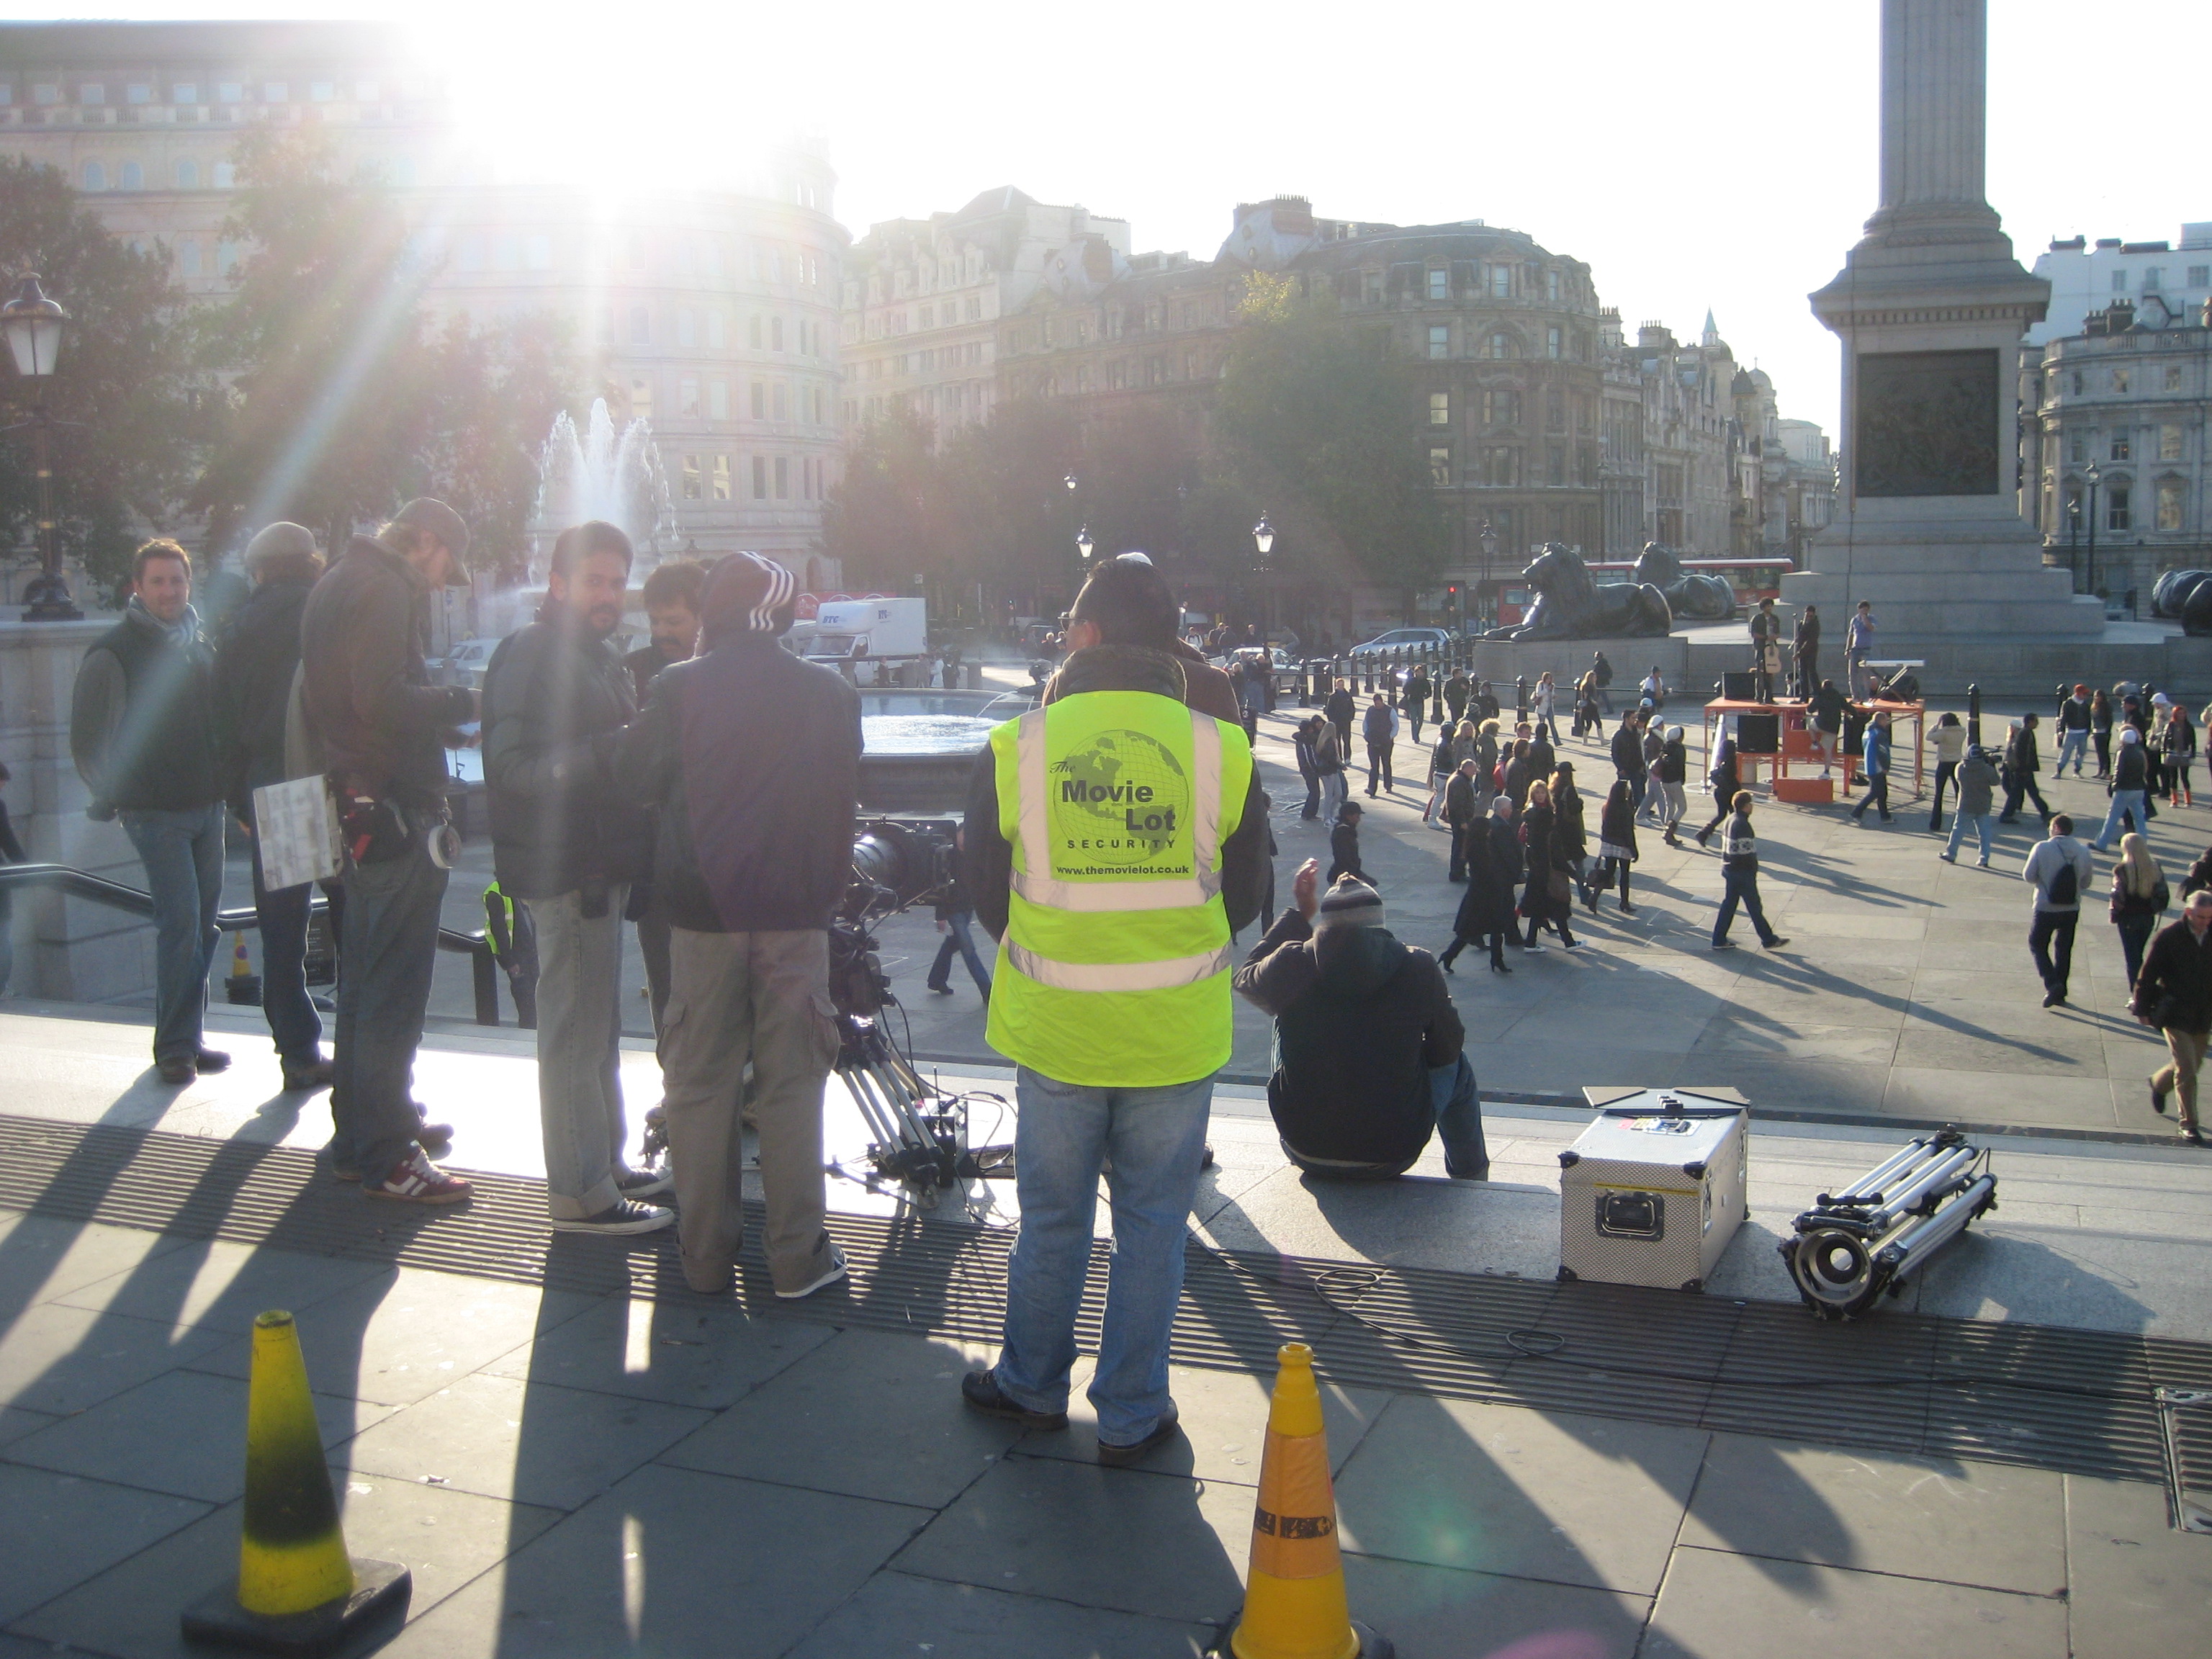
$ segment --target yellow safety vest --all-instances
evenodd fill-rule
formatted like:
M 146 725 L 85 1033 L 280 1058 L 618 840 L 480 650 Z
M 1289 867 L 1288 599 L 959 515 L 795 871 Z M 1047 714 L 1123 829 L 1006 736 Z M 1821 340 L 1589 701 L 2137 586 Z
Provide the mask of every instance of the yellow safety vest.
M 997 727 L 992 734 L 1001 832 L 1013 846 L 1009 921 L 1000 949 L 986 1037 L 1000 1054 L 1059 1081 L 1087 1087 L 1159 1087 L 1194 1081 L 1221 1068 L 1231 1048 L 1231 936 L 1220 893 L 1221 848 L 1241 822 L 1254 762 L 1243 729 L 1153 693 L 1106 691 L 1073 695 Z

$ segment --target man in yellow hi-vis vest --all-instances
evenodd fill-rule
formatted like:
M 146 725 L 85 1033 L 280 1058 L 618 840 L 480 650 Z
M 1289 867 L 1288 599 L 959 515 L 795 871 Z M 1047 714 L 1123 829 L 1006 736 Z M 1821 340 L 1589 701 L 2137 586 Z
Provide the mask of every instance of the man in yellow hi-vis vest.
M 1255 919 L 1267 874 L 1266 808 L 1244 732 L 1237 723 L 1186 706 L 1187 681 L 1178 656 L 1149 641 L 1173 637 L 1175 603 L 1155 569 L 1125 557 L 1098 567 L 1077 601 L 1069 631 L 1072 649 L 1043 707 L 995 730 L 974 780 L 963 830 L 963 878 L 981 921 L 1000 941 L 987 1039 L 1018 1064 L 1017 1179 L 1022 1219 L 1010 1270 L 1003 1347 L 996 1366 L 963 1379 L 969 1407 L 1036 1428 L 1062 1429 L 1101 1167 L 1111 1191 L 1115 1245 L 1097 1363 L 1091 1386 L 1101 1462 L 1131 1463 L 1174 1435 L 1177 1413 L 1168 1388 L 1168 1342 L 1182 1284 L 1185 1233 L 1203 1158 L 1212 1079 L 1231 1051 L 1232 932 Z

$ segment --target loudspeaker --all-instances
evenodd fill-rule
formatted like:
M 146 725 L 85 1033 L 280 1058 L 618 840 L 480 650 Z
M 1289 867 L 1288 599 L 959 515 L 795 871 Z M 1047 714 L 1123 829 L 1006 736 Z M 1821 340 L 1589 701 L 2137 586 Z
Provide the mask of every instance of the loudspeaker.
M 1740 755 L 1769 756 L 1778 752 L 1781 746 L 1781 717 L 1776 714 L 1743 714 L 1736 716 L 1736 746 Z
M 1869 717 L 1868 712 L 1855 706 L 1847 706 L 1844 714 L 1843 748 L 1845 753 L 1857 755 L 1862 754 L 1865 731 Z
M 1722 677 L 1722 696 L 1724 701 L 1744 702 L 1756 702 L 1758 697 L 1758 677 L 1753 672 L 1724 672 Z

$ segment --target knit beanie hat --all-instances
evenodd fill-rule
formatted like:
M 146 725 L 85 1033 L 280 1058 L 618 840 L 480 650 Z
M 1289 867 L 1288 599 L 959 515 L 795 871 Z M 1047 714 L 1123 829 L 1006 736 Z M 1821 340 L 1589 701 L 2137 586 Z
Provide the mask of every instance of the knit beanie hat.
M 257 574 L 270 563 L 288 559 L 300 563 L 318 558 L 313 535 L 308 529 L 295 523 L 279 521 L 265 526 L 249 541 L 244 553 L 244 566 L 248 574 Z
M 1317 932 L 1338 927 L 1380 927 L 1383 922 L 1383 908 L 1376 890 L 1370 885 L 1349 874 L 1340 877 L 1321 898 L 1314 926 Z
M 784 566 L 755 553 L 740 551 L 724 557 L 709 572 L 701 602 L 704 633 L 712 640 L 745 633 L 781 636 L 791 627 L 797 591 L 794 579 Z

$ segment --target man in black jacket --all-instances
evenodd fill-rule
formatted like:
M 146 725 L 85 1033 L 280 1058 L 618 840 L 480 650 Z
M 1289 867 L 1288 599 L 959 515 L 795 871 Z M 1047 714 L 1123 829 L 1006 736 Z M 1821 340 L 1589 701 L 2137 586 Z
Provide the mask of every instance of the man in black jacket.
M 706 568 L 692 560 L 672 560 L 660 564 L 647 578 L 641 594 L 650 628 L 649 644 L 626 655 L 623 663 L 632 677 L 638 703 L 641 708 L 661 670 L 696 655 L 698 647 Z M 669 993 L 671 943 L 669 924 L 652 906 L 649 843 L 644 866 L 632 884 L 626 917 L 635 922 L 647 983 L 648 1000 L 656 1037 L 660 1029 Z
M 548 597 L 533 623 L 501 641 L 487 667 L 483 699 L 485 771 L 497 882 L 501 892 L 528 906 L 538 959 L 537 1039 L 541 1117 L 550 1214 L 554 1230 L 625 1235 L 658 1230 L 674 1219 L 669 1210 L 635 1200 L 667 1188 L 667 1176 L 631 1173 L 622 1161 L 627 1131 L 620 1082 L 622 921 L 629 882 L 644 860 L 644 812 L 617 794 L 611 767 L 623 730 L 636 715 L 630 672 L 607 643 L 621 621 L 633 557 L 629 539 L 617 526 L 596 520 L 561 532 L 550 558 Z
M 2199 890 L 2188 895 L 2182 920 L 2164 927 L 2152 941 L 2139 972 L 2130 1010 L 2142 1024 L 2159 1029 L 2170 1048 L 2171 1061 L 2149 1079 L 2154 1109 L 2163 1114 L 2169 1094 L 2179 1094 L 2179 1135 L 2191 1143 L 2203 1145 L 2197 1109 L 2198 1079 L 2212 1030 L 2212 890 Z
M 81 664 L 73 690 L 70 742 L 76 769 L 92 793 L 87 812 L 97 821 L 118 817 L 145 868 L 156 927 L 156 1011 L 153 1048 L 161 1080 L 174 1085 L 228 1066 L 228 1055 L 202 1046 L 206 980 L 217 940 L 225 833 L 210 686 L 211 655 L 191 604 L 191 571 L 187 554 L 175 541 L 154 540 L 140 547 L 133 562 L 135 592 L 122 620 L 95 641 Z
M 748 552 L 728 556 L 710 572 L 702 599 L 703 655 L 665 669 L 617 753 L 620 798 L 659 809 L 653 863 L 656 905 L 672 922 L 672 990 L 660 1039 L 664 1093 L 686 1283 L 704 1294 L 729 1291 L 744 1226 L 739 1077 L 748 1059 L 767 1213 L 764 1245 L 776 1296 L 794 1300 L 844 1277 L 846 1265 L 824 1229 L 822 1095 L 839 1042 L 829 989 L 829 922 L 850 880 L 861 735 L 858 693 L 834 672 L 795 658 L 777 642 L 792 622 L 797 586 L 785 568 Z
M 1384 928 L 1382 905 L 1373 887 L 1347 877 L 1318 895 L 1318 865 L 1310 859 L 1293 878 L 1293 902 L 1253 950 L 1233 979 L 1235 990 L 1275 1018 L 1279 1061 L 1268 1084 L 1269 1105 L 1285 1156 L 1311 1176 L 1356 1179 L 1394 1179 L 1413 1164 L 1434 1130 L 1443 1139 L 1449 1176 L 1482 1180 L 1489 1169 L 1474 1075 L 1463 1051 L 1464 1031 L 1441 973 L 1428 951 L 1405 946 Z
M 356 536 L 311 592 L 301 617 L 302 713 L 338 802 L 345 856 L 345 904 L 332 1095 L 331 1169 L 340 1180 L 362 1180 L 368 1197 L 440 1206 L 467 1200 L 471 1184 L 432 1164 L 423 1150 L 448 1138 L 441 1126 L 424 1125 L 410 1098 L 410 1073 L 428 1006 L 451 851 L 444 749 L 476 715 L 479 698 L 472 688 L 432 686 L 423 659 L 425 599 L 439 587 L 465 582 L 468 529 L 442 501 L 411 501 L 374 538 Z
M 285 1089 L 298 1091 L 330 1086 L 333 1065 L 321 1055 L 322 1022 L 306 984 L 305 957 L 314 884 L 308 882 L 271 891 L 264 882 L 252 796 L 254 789 L 287 781 L 285 740 L 289 696 L 301 655 L 301 617 L 324 563 L 311 532 L 296 523 L 279 522 L 264 526 L 248 543 L 243 561 L 253 586 L 247 600 L 228 621 L 216 644 L 212 684 L 223 791 L 234 815 L 254 841 L 251 864 L 261 951 L 262 1006 L 281 1060 Z

